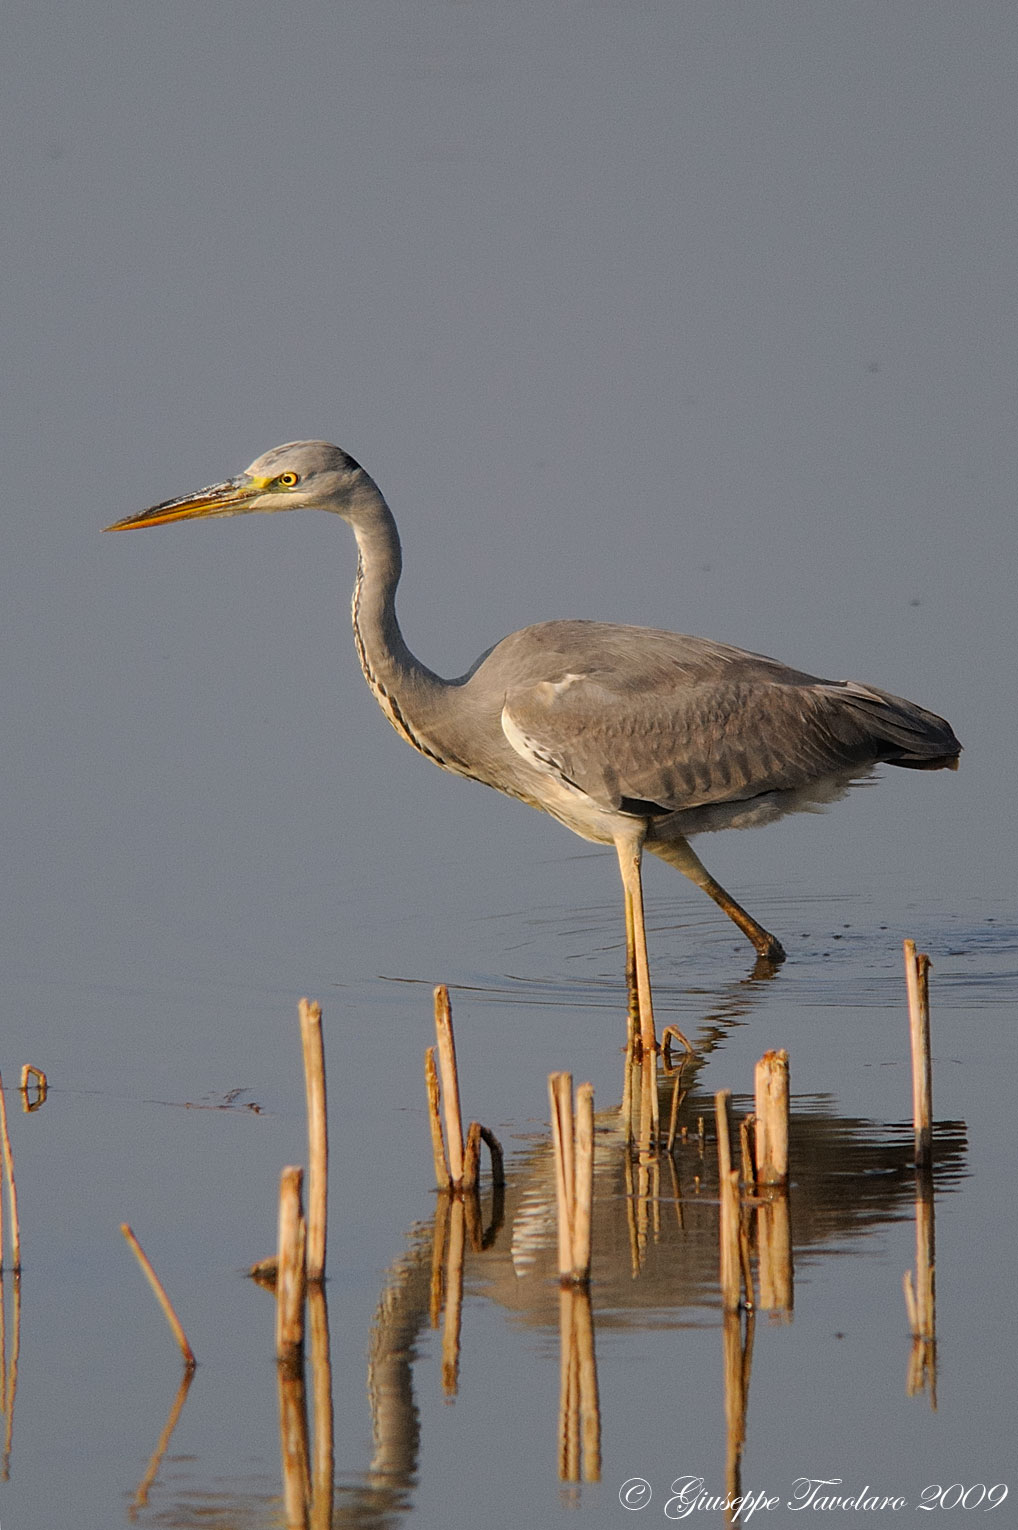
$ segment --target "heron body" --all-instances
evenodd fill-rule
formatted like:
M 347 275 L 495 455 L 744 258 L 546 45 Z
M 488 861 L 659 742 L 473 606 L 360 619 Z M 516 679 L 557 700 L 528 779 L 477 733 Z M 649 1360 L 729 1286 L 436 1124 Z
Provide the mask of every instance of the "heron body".
M 395 520 L 375 483 L 355 461 L 335 446 L 312 440 L 271 449 L 237 477 L 130 516 L 106 529 L 117 530 L 187 519 L 313 507 L 341 515 L 354 529 L 359 555 L 352 610 L 356 647 L 367 682 L 395 730 L 435 764 L 541 808 L 587 840 L 616 846 L 625 891 L 628 974 L 645 1044 L 654 1045 L 640 868 L 644 848 L 681 870 L 727 912 L 766 960 L 781 961 L 782 946 L 709 875 L 687 841 L 691 835 L 727 827 L 748 827 L 832 801 L 881 762 L 917 769 L 956 768 L 961 747 L 946 721 L 909 701 L 854 682 L 830 682 L 744 650 L 666 631 L 586 621 L 551 621 L 523 628 L 494 645 L 459 679 L 442 679 L 415 658 L 405 643 L 396 617 L 395 596 L 403 562 Z

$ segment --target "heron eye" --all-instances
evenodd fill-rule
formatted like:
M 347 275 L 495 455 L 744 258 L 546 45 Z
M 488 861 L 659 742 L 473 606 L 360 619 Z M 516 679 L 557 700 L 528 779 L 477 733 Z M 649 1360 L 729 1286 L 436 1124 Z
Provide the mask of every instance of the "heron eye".
M 299 476 L 296 472 L 288 471 L 279 475 L 276 481 L 279 486 L 286 488 L 291 488 L 296 486 L 299 481 Z

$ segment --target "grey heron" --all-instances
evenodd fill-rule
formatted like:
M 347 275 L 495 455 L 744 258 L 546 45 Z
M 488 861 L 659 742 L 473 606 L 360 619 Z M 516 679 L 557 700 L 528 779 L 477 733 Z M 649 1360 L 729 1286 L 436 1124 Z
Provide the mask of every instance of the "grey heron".
M 298 441 L 272 449 L 232 478 L 121 519 L 106 530 L 153 526 L 186 519 L 311 508 L 336 513 L 351 525 L 359 552 L 352 608 L 355 645 L 368 684 L 395 731 L 436 764 L 542 809 L 587 840 L 615 846 L 623 883 L 627 940 L 627 978 L 645 1047 L 654 1048 L 654 1034 L 641 873 L 644 848 L 675 867 L 710 896 L 770 963 L 785 957 L 780 944 L 708 872 L 689 844 L 690 835 L 723 828 L 752 826 L 835 799 L 880 762 L 918 769 L 956 768 L 961 747 L 947 722 L 909 701 L 852 681 L 828 681 L 743 649 L 666 631 L 577 620 L 548 621 L 527 627 L 495 643 L 461 678 L 443 680 L 409 652 L 396 618 L 395 598 L 403 563 L 395 520 L 375 482 L 351 456 L 325 441 Z

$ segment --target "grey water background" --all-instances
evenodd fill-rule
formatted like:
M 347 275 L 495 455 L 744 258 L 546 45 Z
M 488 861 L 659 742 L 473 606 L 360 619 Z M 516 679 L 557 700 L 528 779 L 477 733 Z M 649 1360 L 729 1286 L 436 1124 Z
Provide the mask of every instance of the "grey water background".
M 266 447 L 297 436 L 336 439 L 376 476 L 401 525 L 407 568 L 399 608 L 410 645 L 432 668 L 455 675 L 504 632 L 546 616 L 590 616 L 694 631 L 905 694 L 949 717 L 967 748 L 958 776 L 890 772 L 825 815 L 697 842 L 710 867 L 790 948 L 774 982 L 750 982 L 750 952 L 703 897 L 662 866 L 647 869 L 659 1007 L 709 1050 L 698 1087 L 745 1092 L 766 1046 L 789 1047 L 797 1114 L 823 1144 L 848 1142 L 875 1194 L 910 1104 L 899 941 L 910 934 L 934 957 L 935 1108 L 956 1147 L 938 1205 L 939 1407 L 905 1395 L 908 1338 L 899 1282 L 914 1258 L 907 1196 L 871 1207 L 855 1182 L 798 1258 L 795 1322 L 757 1329 L 743 1481 L 785 1495 L 800 1474 L 917 1497 L 926 1482 L 1006 1482 L 1013 1462 L 1012 1095 L 1015 1060 L 1015 280 L 1018 14 L 1010 4 L 436 3 L 73 5 L 14 1 L 5 23 L 2 111 L 5 404 L 3 419 L 2 1045 L 24 1229 L 18 1384 L 0 1508 L 3 1529 L 123 1524 L 176 1388 L 176 1354 L 117 1227 L 130 1220 L 174 1297 L 201 1365 L 141 1524 L 274 1523 L 280 1512 L 271 1304 L 241 1273 L 272 1246 L 278 1169 L 304 1155 L 295 1001 L 307 992 L 325 1004 L 333 1157 L 329 1296 L 336 1386 L 337 1511 L 356 1523 L 477 1524 L 558 1523 L 629 1524 L 617 1488 L 636 1474 L 653 1484 L 652 1519 L 681 1472 L 723 1483 L 719 1313 L 704 1242 L 696 1281 L 663 1266 L 643 1292 L 606 1257 L 595 1289 L 604 1482 L 566 1491 L 556 1475 L 558 1368 L 553 1285 L 480 1261 L 469 1269 L 459 1399 L 442 1401 L 437 1340 L 423 1323 L 414 1338 L 415 1466 L 389 1499 L 372 1499 L 367 1356 L 380 1295 L 418 1245 L 434 1208 L 420 1073 L 433 981 L 453 984 L 466 1108 L 502 1134 L 526 1183 L 539 1160 L 550 1068 L 592 1078 L 605 1111 L 620 1093 L 622 903 L 613 859 L 518 805 L 435 771 L 393 737 L 362 682 L 347 625 L 353 541 L 327 516 L 255 518 L 104 539 L 112 518 L 236 471 Z M 11 1088 L 24 1061 L 47 1069 L 46 1107 L 22 1116 Z

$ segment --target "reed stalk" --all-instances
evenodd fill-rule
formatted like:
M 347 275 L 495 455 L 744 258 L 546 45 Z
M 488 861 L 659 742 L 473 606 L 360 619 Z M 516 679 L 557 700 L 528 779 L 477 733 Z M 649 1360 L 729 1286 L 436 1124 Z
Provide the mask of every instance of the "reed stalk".
M 737 1170 L 732 1169 L 720 1175 L 720 1280 L 722 1303 L 725 1310 L 734 1311 L 740 1307 L 742 1294 L 743 1264 L 740 1231 L 740 1203 L 739 1175 Z
M 663 1030 L 661 1040 L 661 1055 L 666 1069 L 670 1069 L 672 1065 L 671 1058 L 671 1041 L 676 1040 L 683 1048 L 685 1053 L 691 1058 L 695 1056 L 694 1050 L 688 1039 L 677 1025 L 669 1024 Z
M 910 1026 L 912 1070 L 915 1161 L 918 1169 L 928 1171 L 932 1165 L 932 1070 L 928 987 L 929 955 L 917 953 L 914 940 L 908 939 L 903 942 Z
M 442 983 L 434 989 L 434 1009 L 449 1171 L 453 1186 L 458 1187 L 462 1181 L 464 1144 L 455 1046 L 450 999 L 447 986 Z
M 572 1075 L 566 1071 L 550 1074 L 548 1080 L 557 1202 L 558 1264 L 560 1279 L 568 1279 L 572 1265 L 572 1243 L 574 1176 L 574 1138 L 572 1116 Z
M 6 1104 L 2 1075 L 0 1075 L 0 1141 L 2 1149 L 5 1179 L 7 1184 L 10 1220 L 11 1267 L 16 1274 L 21 1268 L 20 1247 L 20 1228 L 16 1185 L 14 1171 L 13 1152 L 9 1134 Z M 0 1216 L 0 1269 L 3 1269 L 3 1231 L 2 1216 Z
M 488 1146 L 491 1163 L 491 1169 L 493 1186 L 497 1188 L 505 1188 L 504 1154 L 500 1141 L 490 1129 L 480 1124 L 479 1128 L 481 1140 Z
M 48 1082 L 45 1072 L 33 1065 L 24 1064 L 21 1071 L 20 1090 L 22 1095 L 23 1109 L 27 1114 L 40 1108 L 45 1102 L 48 1091 Z M 29 1089 L 35 1087 L 35 1100 L 29 1100 Z
M 304 998 L 298 1004 L 305 1078 L 308 1123 L 308 1148 L 309 1160 L 308 1183 L 307 1236 L 305 1261 L 307 1283 L 318 1284 L 324 1279 L 326 1254 L 328 1179 L 328 1137 L 325 1070 L 321 1006 Z
M 451 1190 L 452 1182 L 447 1160 L 441 1117 L 441 1093 L 436 1058 L 436 1047 L 428 1047 L 425 1054 L 425 1077 L 428 1101 L 428 1115 L 436 1183 L 439 1189 Z
M 572 1263 L 571 1276 L 573 1283 L 586 1283 L 589 1279 L 591 1266 L 594 1148 L 594 1116 L 593 1085 L 588 1082 L 580 1085 L 577 1090 L 575 1119 L 574 1214 L 572 1233 Z
M 143 1270 L 170 1326 L 181 1352 L 186 1371 L 194 1370 L 197 1362 L 185 1334 L 181 1323 L 164 1288 L 151 1263 L 141 1247 L 129 1224 L 123 1223 L 120 1230 Z
M 558 1212 L 558 1258 L 560 1281 L 580 1285 L 586 1284 L 590 1279 L 593 1191 L 594 1124 L 593 1087 L 590 1083 L 579 1085 L 574 1113 L 571 1074 L 562 1072 L 549 1075 L 548 1080 Z
M 751 1115 L 741 1119 L 739 1124 L 740 1138 L 740 1169 L 742 1182 L 750 1188 L 755 1187 L 756 1180 L 755 1171 L 754 1139 L 755 1115 Z
M 464 1151 L 461 1185 L 463 1192 L 476 1192 L 478 1183 L 480 1166 L 481 1131 L 479 1122 L 473 1121 L 469 1123 Z
M 281 1175 L 279 1199 L 276 1295 L 276 1355 L 279 1365 L 295 1369 L 300 1367 L 303 1353 L 304 1325 L 306 1226 L 302 1206 L 303 1168 L 291 1165 L 284 1168 Z
M 731 1099 L 731 1090 L 724 1089 L 715 1093 L 715 1120 L 719 1174 L 723 1176 L 728 1174 L 732 1168 L 730 1122 L 729 1114 Z
M 760 1059 L 755 1069 L 755 1165 L 757 1186 L 786 1184 L 788 1176 L 789 1100 L 789 1063 L 787 1050 L 770 1050 Z
M 720 1250 L 720 1284 L 723 1307 L 727 1310 L 736 1310 L 740 1306 L 743 1271 L 740 1233 L 741 1211 L 739 1184 L 739 1171 L 732 1166 L 731 1137 L 729 1114 L 731 1092 L 726 1089 L 715 1093 L 715 1114 L 717 1145 L 720 1206 L 719 1232 Z

